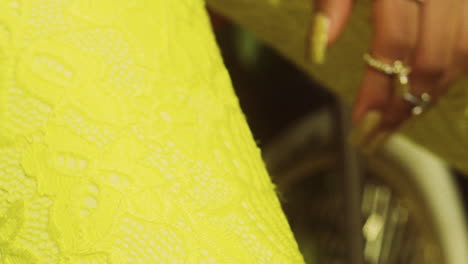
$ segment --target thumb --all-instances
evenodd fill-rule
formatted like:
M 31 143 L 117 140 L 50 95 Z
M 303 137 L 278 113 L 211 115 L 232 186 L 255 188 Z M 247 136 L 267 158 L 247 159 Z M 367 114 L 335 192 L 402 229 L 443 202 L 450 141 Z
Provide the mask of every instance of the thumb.
M 322 64 L 325 60 L 326 48 L 337 40 L 339 36 L 342 32 L 350 15 L 353 4 L 353 0 L 315 0 L 314 16 L 309 29 L 308 40 L 308 53 L 310 58 L 317 64 Z

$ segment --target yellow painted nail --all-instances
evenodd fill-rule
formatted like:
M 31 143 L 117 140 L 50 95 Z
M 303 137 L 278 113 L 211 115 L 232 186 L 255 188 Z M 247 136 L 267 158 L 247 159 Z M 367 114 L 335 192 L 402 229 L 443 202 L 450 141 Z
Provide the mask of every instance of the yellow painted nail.
M 323 64 L 325 60 L 325 56 L 328 42 L 328 38 L 330 23 L 330 21 L 328 17 L 321 13 L 318 13 L 315 15 L 312 35 L 311 44 L 311 53 L 313 57 L 313 61 L 318 64 Z
M 381 112 L 380 111 L 372 110 L 374 111 L 369 111 L 363 118 L 357 127 L 353 128 L 348 138 L 348 142 L 352 145 L 356 147 L 361 145 L 366 141 L 369 136 L 369 135 L 379 124 L 381 120 L 382 116 Z
M 378 134 L 363 147 L 363 152 L 367 154 L 373 154 L 391 135 L 391 133 L 389 132 L 381 132 Z

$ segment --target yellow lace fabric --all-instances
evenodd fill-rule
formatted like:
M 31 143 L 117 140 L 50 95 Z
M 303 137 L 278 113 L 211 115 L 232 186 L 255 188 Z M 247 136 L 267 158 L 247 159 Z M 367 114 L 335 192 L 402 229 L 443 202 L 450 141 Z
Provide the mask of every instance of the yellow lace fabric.
M 304 263 L 286 220 L 237 101 L 211 32 L 202 0 L 0 0 L 0 263 L 7 264 L 202 263 Z

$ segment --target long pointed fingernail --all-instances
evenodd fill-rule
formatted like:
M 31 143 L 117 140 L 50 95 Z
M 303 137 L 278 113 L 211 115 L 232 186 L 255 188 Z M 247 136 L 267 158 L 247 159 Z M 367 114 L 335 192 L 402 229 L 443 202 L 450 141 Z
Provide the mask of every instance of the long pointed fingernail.
M 363 147 L 363 152 L 369 155 L 375 153 L 376 150 L 386 142 L 391 135 L 391 133 L 389 132 L 381 132 L 378 134 Z
M 367 139 L 370 133 L 374 131 L 374 130 L 379 124 L 381 120 L 382 116 L 381 112 L 376 110 L 372 110 L 367 113 L 362 119 L 358 125 L 352 129 L 350 134 L 348 138 L 348 141 L 351 145 L 356 147 L 362 145 Z
M 317 13 L 314 18 L 312 36 L 311 34 L 310 49 L 309 53 L 312 57 L 313 62 L 319 64 L 323 64 L 325 60 L 326 52 L 328 41 L 328 37 L 330 25 L 330 21 L 328 17 L 321 13 Z

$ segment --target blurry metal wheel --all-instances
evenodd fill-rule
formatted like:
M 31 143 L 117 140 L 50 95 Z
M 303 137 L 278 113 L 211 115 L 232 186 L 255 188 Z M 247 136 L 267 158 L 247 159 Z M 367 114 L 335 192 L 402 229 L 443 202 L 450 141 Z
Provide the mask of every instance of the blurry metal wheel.
M 395 136 L 375 155 L 365 158 L 361 198 L 361 233 L 363 245 L 362 256 L 365 264 L 468 264 L 468 236 L 461 202 L 449 170 L 442 161 L 400 136 Z M 308 263 L 349 263 L 345 240 L 347 232 L 344 213 L 345 207 L 342 176 L 339 170 L 340 156 L 337 150 L 333 117 L 328 109 L 309 115 L 278 136 L 276 140 L 264 148 L 264 158 L 283 198 L 284 208 L 303 253 Z

